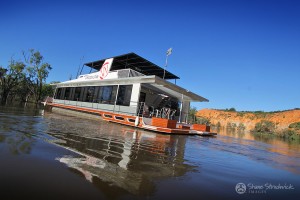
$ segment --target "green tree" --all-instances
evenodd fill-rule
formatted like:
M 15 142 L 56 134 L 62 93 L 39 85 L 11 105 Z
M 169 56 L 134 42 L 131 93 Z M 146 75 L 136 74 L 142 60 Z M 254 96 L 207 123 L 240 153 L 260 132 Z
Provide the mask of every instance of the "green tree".
M 18 99 L 15 100 L 18 100 L 22 102 L 28 102 L 31 94 L 31 90 L 29 89 L 28 85 L 32 84 L 29 78 L 27 77 L 23 78 L 25 79 L 20 80 L 19 84 L 14 88 L 14 93 L 18 95 L 17 96 Z
M 206 125 L 210 124 L 210 120 L 204 117 L 198 117 L 197 115 L 198 109 L 197 111 L 196 107 L 191 107 L 189 111 L 188 118 L 189 123 L 200 124 L 208 124 Z
M 44 84 L 42 87 L 42 92 L 41 97 L 44 98 L 48 96 L 53 97 L 54 91 L 54 87 L 52 85 L 48 84 Z
M 229 109 L 229 111 L 236 112 L 236 109 L 232 107 L 232 108 Z
M 262 120 L 262 121 L 255 124 L 255 127 L 253 131 L 252 129 L 252 132 L 265 133 L 274 133 L 276 128 L 275 129 L 275 125 L 274 123 L 270 121 Z
M 197 119 L 196 120 L 196 115 L 197 111 L 196 107 L 191 107 L 188 114 L 188 119 L 189 123 L 195 123 Z
M 300 122 L 296 122 L 291 124 L 290 123 L 289 128 L 291 128 L 296 130 L 300 130 Z
M 242 131 L 243 131 L 247 128 L 246 127 L 243 123 L 239 123 L 238 127 L 237 125 L 237 130 Z
M 48 63 L 44 62 L 44 58 L 39 51 L 35 51 L 34 49 L 30 49 L 28 53 L 23 52 L 24 57 L 27 64 L 26 71 L 27 69 L 27 74 L 30 81 L 29 82 L 28 87 L 30 91 L 33 96 L 35 103 L 38 103 L 39 99 L 40 101 L 42 96 L 43 84 L 45 83 L 47 76 L 48 78 L 49 73 L 52 68 Z
M 13 90 L 19 85 L 21 81 L 25 79 L 25 72 L 24 74 L 25 64 L 22 62 L 16 61 L 12 59 L 11 60 L 9 66 L 6 68 L 0 67 L 0 88 L 1 104 L 6 104 L 9 95 L 12 95 Z
M 196 117 L 196 122 L 195 123 L 199 124 L 203 124 L 210 125 L 210 120 L 204 117 Z

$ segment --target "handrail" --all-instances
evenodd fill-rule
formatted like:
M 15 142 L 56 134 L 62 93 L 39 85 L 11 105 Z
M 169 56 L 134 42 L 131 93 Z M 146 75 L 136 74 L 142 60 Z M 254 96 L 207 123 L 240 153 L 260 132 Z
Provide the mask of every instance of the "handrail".
M 115 101 L 111 101 L 111 103 L 100 103 L 100 101 L 96 102 L 95 101 L 89 102 L 80 101 L 79 102 L 78 97 L 76 101 L 72 100 L 62 99 L 54 99 L 59 102 L 57 102 L 57 103 L 65 105 L 71 105 L 79 107 L 96 109 L 99 110 L 104 110 L 113 112 L 118 113 L 125 113 L 136 116 L 145 117 L 153 117 L 170 119 L 174 119 L 174 118 L 176 111 L 175 109 L 168 108 L 164 107 L 160 109 L 152 109 L 152 111 L 149 111 L 148 106 L 145 102 L 130 101 L 130 106 L 118 105 L 113 102 Z M 133 111 L 135 112 L 126 112 L 120 108 L 122 108 L 123 107 L 129 107 L 137 110 Z M 92 105 L 90 106 L 84 105 L 86 104 L 84 103 L 89 103 Z M 113 106 L 114 108 L 109 109 L 110 107 L 108 106 Z M 106 107 L 105 109 L 105 105 L 108 105 L 107 109 Z M 99 105 L 104 105 L 104 106 L 99 107 L 101 106 Z
M 135 70 L 131 69 L 123 69 L 119 70 L 114 70 L 110 72 L 117 72 L 118 74 L 118 78 L 123 78 L 132 77 L 145 76 L 145 74 L 143 74 Z M 125 72 L 123 76 L 122 72 Z
M 130 104 L 134 104 L 130 106 L 118 105 L 117 103 L 115 106 L 114 101 L 110 103 L 90 102 L 80 101 L 79 101 L 78 97 L 77 100 L 58 99 L 54 99 L 54 103 L 62 104 L 65 105 L 69 105 L 86 108 L 90 108 L 100 110 L 110 111 L 120 113 L 126 113 L 132 115 L 136 115 L 136 111 L 134 112 L 122 112 L 121 107 L 130 107 L 134 109 L 138 107 L 139 103 L 139 102 L 134 101 L 130 101 Z M 114 109 L 109 109 L 102 107 L 99 106 L 102 105 L 113 106 L 116 108 Z M 88 103 L 92 106 L 86 106 L 85 103 Z
M 138 106 L 137 116 L 139 116 L 143 117 L 145 110 L 145 102 L 140 102 L 139 101 Z

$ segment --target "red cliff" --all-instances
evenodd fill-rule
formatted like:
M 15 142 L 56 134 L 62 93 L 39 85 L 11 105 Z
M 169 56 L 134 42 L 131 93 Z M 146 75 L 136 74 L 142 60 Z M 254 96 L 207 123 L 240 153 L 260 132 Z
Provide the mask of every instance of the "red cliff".
M 218 124 L 225 128 L 229 123 L 234 124 L 238 127 L 241 123 L 244 125 L 247 131 L 252 130 L 255 126 L 255 124 L 260 122 L 264 120 L 269 121 L 274 123 L 277 131 L 281 131 L 288 128 L 291 123 L 300 122 L 300 110 L 297 109 L 285 111 L 271 112 L 242 112 L 228 111 L 208 109 L 202 109 L 204 110 L 199 110 L 196 114 L 197 117 L 201 117 L 206 118 L 214 125 Z M 299 132 L 299 130 L 296 131 Z

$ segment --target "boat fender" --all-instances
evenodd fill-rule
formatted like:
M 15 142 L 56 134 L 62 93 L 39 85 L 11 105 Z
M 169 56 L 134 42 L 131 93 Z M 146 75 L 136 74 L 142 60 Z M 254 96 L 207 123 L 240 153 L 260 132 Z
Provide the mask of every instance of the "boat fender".
M 137 116 L 135 120 L 135 126 L 138 126 L 139 124 L 139 116 Z

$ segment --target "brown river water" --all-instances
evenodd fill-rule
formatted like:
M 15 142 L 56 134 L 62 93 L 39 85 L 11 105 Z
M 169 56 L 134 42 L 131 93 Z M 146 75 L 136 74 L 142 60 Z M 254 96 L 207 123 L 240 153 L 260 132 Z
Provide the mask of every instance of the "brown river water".
M 217 137 L 209 137 L 159 134 L 103 121 L 67 116 L 27 107 L 0 107 L 0 199 L 82 199 L 86 200 L 91 199 L 300 199 L 300 143 L 293 141 L 286 141 L 276 138 L 254 136 L 248 133 L 229 133 L 222 130 Z

